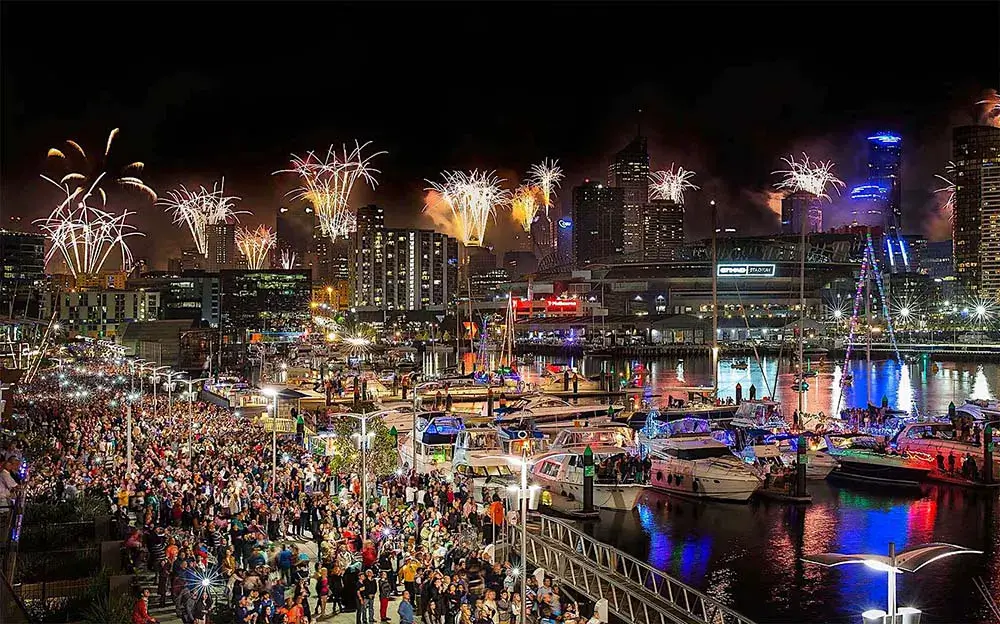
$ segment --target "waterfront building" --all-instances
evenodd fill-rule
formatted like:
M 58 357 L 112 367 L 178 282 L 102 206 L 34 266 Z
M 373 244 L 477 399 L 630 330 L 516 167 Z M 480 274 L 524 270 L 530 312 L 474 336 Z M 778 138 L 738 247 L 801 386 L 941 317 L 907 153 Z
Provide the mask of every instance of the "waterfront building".
M 623 189 L 606 186 L 600 180 L 587 180 L 581 185 L 573 188 L 572 233 L 575 262 L 582 265 L 623 253 L 623 208 L 624 194 Z
M 629 144 L 615 154 L 609 167 L 609 185 L 622 191 L 622 201 L 619 219 L 623 227 L 622 238 L 622 252 L 626 254 L 641 254 L 643 247 L 643 205 L 648 202 L 649 190 L 650 159 L 645 137 L 637 135 Z
M 312 283 L 309 271 L 298 269 L 272 269 L 268 270 L 225 270 L 220 273 L 220 323 L 223 334 L 237 343 L 247 341 L 254 334 L 276 333 L 285 334 L 298 334 L 305 330 L 311 321 L 310 304 L 312 297 Z
M 967 295 L 995 299 L 1000 298 L 1000 128 L 988 126 L 961 126 L 953 129 L 952 159 L 955 163 L 953 215 L 953 231 L 955 274 Z
M 44 281 L 45 271 L 45 239 L 44 235 L 0 229 L 0 301 L 2 305 L 0 314 L 36 318 L 39 312 L 39 295 Z
M 511 276 L 509 272 L 506 268 L 500 267 L 484 273 L 475 274 L 470 277 L 470 281 L 471 295 L 473 300 L 480 301 L 492 300 L 506 295 L 505 286 L 511 280 Z
M 538 259 L 534 253 L 525 251 L 506 251 L 503 257 L 503 266 L 511 276 L 520 276 L 536 272 L 539 266 Z
M 69 336 L 78 334 L 96 338 L 110 338 L 118 335 L 127 323 L 135 321 L 150 321 L 159 319 L 160 295 L 159 291 L 133 290 L 86 290 L 78 291 L 46 292 L 42 294 L 42 312 L 44 318 L 52 318 L 53 312 L 57 321 L 66 325 Z

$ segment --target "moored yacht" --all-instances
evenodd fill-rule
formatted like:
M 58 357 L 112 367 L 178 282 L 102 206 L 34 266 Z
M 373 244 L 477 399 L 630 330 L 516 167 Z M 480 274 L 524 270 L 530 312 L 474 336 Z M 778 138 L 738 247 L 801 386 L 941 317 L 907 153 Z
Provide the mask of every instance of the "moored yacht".
M 830 475 L 856 480 L 880 483 L 892 483 L 900 485 L 915 486 L 926 479 L 934 464 L 925 457 L 890 453 L 884 442 L 872 436 L 860 434 L 829 434 L 825 436 L 827 452 L 839 462 L 839 467 Z
M 528 415 L 537 423 L 543 423 L 553 421 L 585 420 L 593 417 L 606 416 L 612 417 L 625 409 L 625 405 L 617 404 L 608 406 L 599 404 L 583 405 L 573 405 L 558 397 L 541 395 L 517 399 L 505 406 L 494 408 L 494 417 L 505 418 Z M 481 409 L 483 416 L 487 415 L 487 406 L 483 405 Z
M 762 481 L 745 462 L 733 455 L 728 446 L 714 439 L 711 435 L 709 421 L 701 419 L 688 418 L 668 423 L 660 428 L 653 436 L 645 439 L 651 464 L 650 484 L 654 489 L 690 497 L 746 502 L 761 485 Z
M 415 468 L 418 473 L 426 473 L 434 470 L 451 471 L 454 445 L 457 436 L 465 428 L 462 418 L 442 412 L 425 412 L 417 415 L 416 430 L 398 439 L 401 466 L 405 468 Z
M 457 473 L 477 478 L 508 476 L 514 473 L 511 463 L 507 458 L 497 429 L 493 427 L 470 427 L 459 431 L 455 441 L 452 463 L 453 470 Z

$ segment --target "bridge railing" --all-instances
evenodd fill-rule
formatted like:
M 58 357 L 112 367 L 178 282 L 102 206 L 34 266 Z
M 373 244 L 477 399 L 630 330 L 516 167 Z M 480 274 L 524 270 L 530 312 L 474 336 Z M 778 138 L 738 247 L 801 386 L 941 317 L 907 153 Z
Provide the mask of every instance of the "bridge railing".
M 542 515 L 539 528 L 532 533 L 572 551 L 598 572 L 603 572 L 606 578 L 624 577 L 629 582 L 627 586 L 619 589 L 627 592 L 633 584 L 654 595 L 694 621 L 716 624 L 753 624 L 752 621 L 714 599 L 638 559 L 587 535 L 568 523 Z M 634 617 L 635 613 L 624 613 L 621 615 Z

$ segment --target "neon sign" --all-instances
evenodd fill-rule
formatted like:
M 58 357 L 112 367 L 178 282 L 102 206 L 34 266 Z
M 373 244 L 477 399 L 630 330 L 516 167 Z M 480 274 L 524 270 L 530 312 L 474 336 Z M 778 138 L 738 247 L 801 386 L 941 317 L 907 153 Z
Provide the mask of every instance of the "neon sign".
M 739 263 L 741 264 L 717 264 L 717 277 L 775 277 L 775 264 L 770 264 Z
M 559 219 L 557 223 L 560 229 L 567 229 L 572 227 L 572 221 L 567 219 Z

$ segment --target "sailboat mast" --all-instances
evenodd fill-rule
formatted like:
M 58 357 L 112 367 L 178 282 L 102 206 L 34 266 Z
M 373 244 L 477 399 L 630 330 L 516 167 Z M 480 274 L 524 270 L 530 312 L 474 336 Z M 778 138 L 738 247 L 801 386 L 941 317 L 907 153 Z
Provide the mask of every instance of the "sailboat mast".
M 797 418 L 794 425 L 798 426 L 802 421 L 804 406 L 804 330 L 805 308 L 805 269 L 806 247 L 806 235 L 809 212 L 809 205 L 800 213 L 801 226 L 800 241 L 800 295 L 799 302 L 800 312 L 798 326 L 798 368 L 797 387 L 798 401 Z
M 712 367 L 713 397 L 717 398 L 718 394 L 718 355 L 719 351 L 718 342 L 717 286 L 717 213 L 715 201 L 711 200 L 710 202 L 712 214 L 712 263 L 711 271 L 712 277 L 712 300 L 713 304 L 712 309 L 713 313 L 712 334 L 712 351 L 711 355 Z
M 872 276 L 867 276 L 865 282 L 865 307 L 867 332 L 866 349 L 866 367 L 865 371 L 866 399 L 867 399 L 866 406 L 871 403 L 870 379 L 871 373 L 871 347 L 872 337 L 871 314 L 871 296 L 870 285 Z

